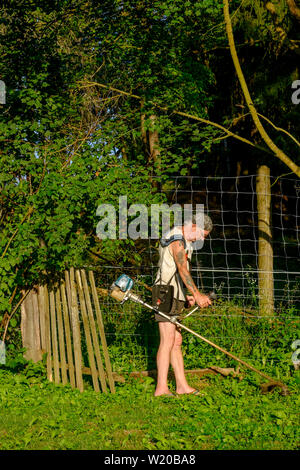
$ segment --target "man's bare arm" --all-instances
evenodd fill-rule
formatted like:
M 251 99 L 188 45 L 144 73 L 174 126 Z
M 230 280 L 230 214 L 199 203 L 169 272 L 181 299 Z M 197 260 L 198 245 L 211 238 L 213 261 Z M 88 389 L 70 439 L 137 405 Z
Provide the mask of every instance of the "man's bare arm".
M 171 250 L 173 254 L 175 262 L 177 266 L 179 274 L 189 291 L 193 294 L 199 291 L 196 286 L 188 269 L 186 255 L 183 242 L 180 240 L 171 244 Z
M 194 297 L 196 302 L 199 306 L 203 307 L 207 306 L 211 304 L 209 297 L 204 294 L 201 294 L 196 286 L 188 269 L 186 255 L 183 242 L 181 240 L 173 242 L 170 246 L 179 274 L 184 283 L 187 288 L 192 294 Z

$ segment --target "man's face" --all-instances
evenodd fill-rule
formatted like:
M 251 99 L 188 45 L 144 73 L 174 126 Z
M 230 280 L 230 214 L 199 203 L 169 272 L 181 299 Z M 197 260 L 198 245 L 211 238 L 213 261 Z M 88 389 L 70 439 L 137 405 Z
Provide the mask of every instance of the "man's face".
M 203 240 L 208 236 L 209 232 L 209 231 L 204 230 L 198 227 L 194 224 L 193 225 L 193 231 L 194 237 L 192 241 L 201 240 Z
M 197 240 L 203 240 L 208 236 L 209 232 L 209 231 L 199 228 L 196 224 L 192 224 L 192 225 L 186 227 L 185 232 L 189 240 L 189 241 L 194 242 Z

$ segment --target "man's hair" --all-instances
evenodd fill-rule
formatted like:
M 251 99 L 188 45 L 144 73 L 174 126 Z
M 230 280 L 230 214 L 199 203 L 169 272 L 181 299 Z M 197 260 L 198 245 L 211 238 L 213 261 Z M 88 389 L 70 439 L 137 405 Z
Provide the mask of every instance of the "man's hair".
M 203 217 L 203 230 L 210 232 L 211 232 L 213 228 L 213 224 L 211 218 L 206 214 L 204 214 Z M 197 224 L 197 219 L 196 214 L 192 214 L 190 218 L 189 216 L 184 222 L 184 225 L 193 224 Z

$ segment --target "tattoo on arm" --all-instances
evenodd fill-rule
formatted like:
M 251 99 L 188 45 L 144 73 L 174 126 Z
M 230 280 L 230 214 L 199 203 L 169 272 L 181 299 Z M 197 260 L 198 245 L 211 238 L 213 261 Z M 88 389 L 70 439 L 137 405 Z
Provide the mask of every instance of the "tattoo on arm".
M 175 243 L 173 249 L 173 254 L 175 262 L 178 268 L 186 267 L 186 254 L 184 249 L 184 245 L 182 241 L 179 241 L 177 245 L 177 247 Z
M 192 293 L 197 291 L 197 288 L 188 270 L 185 250 L 184 249 L 184 245 L 182 241 L 179 241 L 178 247 L 179 247 L 178 251 L 174 251 L 174 256 L 175 262 L 177 266 L 181 277 L 183 281 L 186 286 Z
M 195 284 L 189 272 L 187 272 L 182 275 L 184 283 L 185 283 L 187 288 L 191 290 L 192 293 L 196 291 L 197 289 Z
M 175 255 L 175 261 L 177 265 L 183 266 L 184 262 L 185 264 L 186 259 L 184 250 L 182 250 L 178 251 Z

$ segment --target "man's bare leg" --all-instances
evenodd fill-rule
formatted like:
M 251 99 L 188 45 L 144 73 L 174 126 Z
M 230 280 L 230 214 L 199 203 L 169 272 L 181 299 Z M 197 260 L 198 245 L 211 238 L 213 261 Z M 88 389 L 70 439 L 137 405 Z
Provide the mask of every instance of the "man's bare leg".
M 155 396 L 170 394 L 170 390 L 168 388 L 168 373 L 170 365 L 171 355 L 171 351 L 173 347 L 175 338 L 175 332 L 176 326 L 169 322 L 159 322 L 160 342 L 159 348 L 157 354 L 157 384 L 155 392 Z
M 188 385 L 185 375 L 184 364 L 181 347 L 182 341 L 182 336 L 179 330 L 176 327 L 174 340 L 173 345 L 170 356 L 170 360 L 174 371 L 176 383 L 176 393 L 181 394 L 190 393 L 196 390 Z

